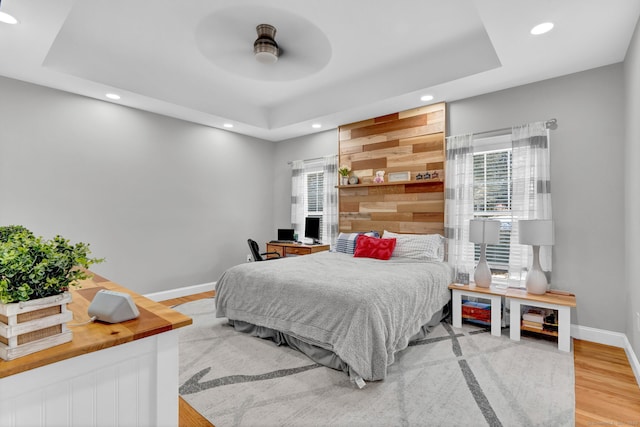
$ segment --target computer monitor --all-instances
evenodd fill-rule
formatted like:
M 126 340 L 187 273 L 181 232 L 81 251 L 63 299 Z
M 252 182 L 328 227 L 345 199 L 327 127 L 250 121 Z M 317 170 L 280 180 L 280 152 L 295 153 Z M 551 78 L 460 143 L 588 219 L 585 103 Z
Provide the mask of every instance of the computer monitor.
M 278 237 L 276 238 L 280 241 L 294 241 L 294 233 L 295 233 L 294 229 L 278 229 L 277 232 Z
M 310 217 L 305 217 L 305 238 L 309 238 L 313 240 L 313 244 L 321 243 L 320 238 L 320 231 L 321 217 Z

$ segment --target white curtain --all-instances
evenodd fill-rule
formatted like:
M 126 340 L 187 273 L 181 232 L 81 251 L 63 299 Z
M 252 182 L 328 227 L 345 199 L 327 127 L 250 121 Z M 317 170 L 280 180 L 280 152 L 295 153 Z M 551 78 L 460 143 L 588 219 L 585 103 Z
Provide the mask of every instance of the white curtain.
M 319 171 L 318 167 L 322 168 L 322 180 L 323 184 L 322 191 L 322 210 L 323 214 L 322 221 L 322 234 L 324 243 L 334 245 L 337 238 L 338 230 L 338 194 L 337 196 L 338 159 L 338 155 L 330 155 L 322 158 L 321 166 L 317 160 L 311 161 L 297 160 L 292 162 L 291 211 L 291 220 L 292 226 L 301 240 L 305 233 L 305 221 L 307 185 L 305 175 L 310 171 Z
M 455 269 L 455 281 L 460 282 L 468 282 L 469 278 L 473 273 L 474 265 L 474 244 L 469 242 L 469 222 L 473 217 L 473 134 L 446 137 L 445 200 L 445 236 L 448 242 L 447 251 L 447 260 Z
M 338 192 L 336 187 L 338 184 L 338 155 L 331 155 L 323 157 L 323 175 L 324 189 L 323 212 L 323 231 L 324 243 L 328 243 L 334 248 L 338 233 Z
M 550 164 L 549 133 L 544 122 L 538 122 L 512 128 L 512 181 L 513 185 L 512 202 L 512 214 L 513 218 L 510 242 L 510 253 L 509 270 L 510 286 L 521 287 L 525 286 L 527 271 L 532 262 L 532 250 L 530 246 L 518 244 L 518 220 L 537 219 L 552 219 L 550 175 Z M 540 251 L 540 260 L 542 268 L 546 271 L 550 284 L 551 260 L 551 246 L 541 246 Z
M 291 174 L 292 178 L 291 185 L 291 218 L 292 228 L 298 233 L 300 237 L 304 236 L 305 216 L 305 202 L 304 198 L 305 192 L 305 166 L 303 160 L 294 160 L 291 165 L 292 169 Z

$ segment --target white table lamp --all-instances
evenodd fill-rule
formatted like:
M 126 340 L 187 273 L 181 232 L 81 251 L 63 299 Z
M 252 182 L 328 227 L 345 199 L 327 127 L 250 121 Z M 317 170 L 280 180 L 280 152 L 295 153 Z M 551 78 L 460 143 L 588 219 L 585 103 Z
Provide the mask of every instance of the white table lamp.
M 546 276 L 540 265 L 540 246 L 545 245 L 554 245 L 553 220 L 521 220 L 518 222 L 519 230 L 519 243 L 533 246 L 533 262 L 531 268 L 527 274 L 526 283 L 527 292 L 533 294 L 544 294 L 547 292 L 548 284 Z
M 486 248 L 487 244 L 494 244 L 499 243 L 500 222 L 495 220 L 474 219 L 470 221 L 469 238 L 471 242 L 480 244 L 480 258 L 474 274 L 474 279 L 476 286 L 490 288 L 492 278 L 491 271 L 486 260 Z

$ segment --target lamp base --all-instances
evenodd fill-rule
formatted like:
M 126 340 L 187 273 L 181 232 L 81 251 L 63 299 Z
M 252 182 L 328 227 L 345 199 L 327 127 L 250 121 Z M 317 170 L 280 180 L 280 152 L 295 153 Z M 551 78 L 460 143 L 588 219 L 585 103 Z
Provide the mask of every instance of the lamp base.
M 485 288 L 489 288 L 491 284 L 492 280 L 492 276 L 491 271 L 486 261 L 480 260 L 476 268 L 474 275 L 474 279 L 476 286 Z
M 546 276 L 541 270 L 531 269 L 527 275 L 526 284 L 527 293 L 541 295 L 546 293 L 548 289 L 548 285 L 547 281 Z
M 526 284 L 527 293 L 541 295 L 547 293 L 548 284 L 546 276 L 541 267 L 539 259 L 539 255 L 540 247 L 537 245 L 533 245 L 533 264 L 527 275 Z

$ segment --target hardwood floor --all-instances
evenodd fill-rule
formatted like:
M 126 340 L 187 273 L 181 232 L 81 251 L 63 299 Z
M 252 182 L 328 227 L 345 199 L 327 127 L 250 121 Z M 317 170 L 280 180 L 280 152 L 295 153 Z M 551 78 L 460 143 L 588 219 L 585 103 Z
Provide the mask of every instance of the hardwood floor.
M 640 425 L 640 391 L 624 349 L 594 343 L 588 341 L 574 340 L 575 385 L 576 395 L 576 426 L 613 425 Z
M 625 425 L 640 426 L 640 390 L 624 350 L 620 348 L 573 339 L 575 371 L 575 398 L 576 402 L 575 417 L 576 426 L 585 426 L 610 425 L 621 426 Z M 180 427 L 187 427 L 214 426 L 180 397 Z M 161 303 L 171 306 L 203 298 L 210 298 L 214 296 L 213 291 L 165 301 Z

